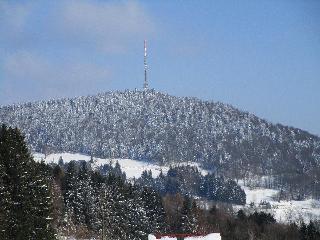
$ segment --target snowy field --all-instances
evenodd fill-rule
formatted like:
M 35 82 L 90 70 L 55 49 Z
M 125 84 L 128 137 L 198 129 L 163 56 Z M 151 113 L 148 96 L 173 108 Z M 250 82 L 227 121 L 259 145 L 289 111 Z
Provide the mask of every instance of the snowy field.
M 109 159 L 95 158 L 94 156 L 93 161 L 94 159 L 93 167 L 98 167 L 102 165 L 107 164 L 111 162 L 114 167 L 117 160 L 120 165 L 122 170 L 126 173 L 127 178 L 131 179 L 140 177 L 144 170 L 151 170 L 154 177 L 159 176 L 161 169 L 165 175 L 169 169 L 169 166 L 161 166 L 154 164 L 146 162 L 129 159 Z M 91 156 L 75 153 L 56 153 L 45 156 L 44 154 L 38 153 L 33 154 L 35 160 L 38 161 L 44 160 L 47 164 L 54 163 L 58 163 L 60 156 L 65 163 L 69 162 L 73 160 L 82 160 L 89 161 Z M 196 166 L 200 170 L 203 175 L 207 175 L 208 171 L 201 169 L 197 163 L 189 162 L 191 163 L 186 162 L 177 164 L 178 165 L 185 165 Z M 171 166 L 176 166 L 175 164 Z
M 278 193 L 278 190 L 262 188 L 251 188 L 244 186 L 240 180 L 239 184 L 244 190 L 246 194 L 246 204 L 245 209 L 251 212 L 256 210 L 271 213 L 275 217 L 278 222 L 285 222 L 283 223 L 302 221 L 308 222 L 311 220 L 320 220 L 320 201 L 312 199 L 308 199 L 303 201 L 277 201 L 276 197 Z M 237 209 L 244 208 L 241 206 L 236 206 Z M 254 203 L 254 206 L 250 206 L 250 203 Z
M 243 188 L 247 196 L 245 209 L 250 212 L 252 212 L 256 210 L 271 213 L 275 217 L 278 222 L 286 222 L 299 221 L 303 220 L 308 223 L 311 220 L 320 220 L 320 201 L 312 199 L 308 199 L 303 201 L 278 201 L 274 198 L 277 194 L 278 190 L 262 188 L 250 188 L 243 185 L 243 181 L 239 181 L 240 186 Z M 111 159 L 93 158 L 94 162 L 92 167 L 97 167 L 111 162 L 113 167 L 118 160 L 122 170 L 126 173 L 127 178 L 131 179 L 140 177 L 142 172 L 145 170 L 151 170 L 154 177 L 158 176 L 161 170 L 166 174 L 169 168 L 168 166 L 160 166 L 155 164 L 129 159 Z M 89 161 L 91 156 L 75 153 L 56 153 L 45 156 L 44 154 L 34 153 L 33 155 L 35 160 L 39 161 L 43 159 L 47 163 L 58 163 L 60 156 L 63 158 L 64 164 L 73 160 L 82 160 Z M 185 162 L 178 165 L 186 165 L 197 166 L 204 176 L 208 173 L 206 170 L 202 169 L 195 163 Z M 236 211 L 244 206 L 235 206 Z M 250 203 L 254 203 L 254 206 L 250 206 Z M 270 203 L 268 204 L 262 204 L 260 203 Z

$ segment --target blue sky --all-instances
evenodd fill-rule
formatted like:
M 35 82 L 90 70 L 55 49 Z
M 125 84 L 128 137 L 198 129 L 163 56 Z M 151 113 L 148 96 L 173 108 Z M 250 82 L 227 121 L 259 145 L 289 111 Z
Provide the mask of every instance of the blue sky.
M 298 127 L 320 136 L 320 1 L 291 0 L 195 1 L 109 1 L 87 0 L 27 1 L 1 0 L 0 5 L 0 105 L 29 101 L 92 94 L 111 90 L 142 88 L 143 80 L 143 40 L 148 39 L 148 49 L 149 79 L 151 88 L 179 96 L 194 96 L 202 99 L 229 103 L 242 110 L 248 111 L 273 122 Z

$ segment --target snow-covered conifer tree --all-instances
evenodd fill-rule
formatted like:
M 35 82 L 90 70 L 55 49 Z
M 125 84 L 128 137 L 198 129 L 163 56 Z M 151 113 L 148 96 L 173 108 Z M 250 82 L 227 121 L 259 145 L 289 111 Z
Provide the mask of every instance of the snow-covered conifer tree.
M 2 186 L 0 190 L 0 195 L 4 197 L 1 201 L 1 213 L 6 218 L 1 220 L 3 224 L 1 228 L 3 234 L 1 239 L 55 239 L 54 232 L 51 225 L 51 196 L 49 187 L 48 174 L 40 168 L 44 165 L 35 163 L 30 154 L 23 137 L 18 129 L 9 128 L 3 125 L 0 130 L 0 183 Z

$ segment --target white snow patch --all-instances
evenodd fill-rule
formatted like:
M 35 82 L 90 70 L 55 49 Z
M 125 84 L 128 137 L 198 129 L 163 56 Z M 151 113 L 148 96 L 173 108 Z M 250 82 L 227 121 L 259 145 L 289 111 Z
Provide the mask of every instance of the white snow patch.
M 240 183 L 240 185 L 245 192 L 246 194 L 246 203 L 249 204 L 252 202 L 256 204 L 258 204 L 264 201 L 269 201 L 267 202 L 273 201 L 273 197 L 279 192 L 278 190 L 262 188 L 256 188 L 252 189 L 248 187 L 244 186 Z
M 45 156 L 45 154 L 39 153 L 33 153 L 33 156 L 36 161 L 40 161 L 43 160 L 47 163 L 58 163 L 60 157 L 62 157 L 64 162 L 65 163 L 69 162 L 73 160 L 83 160 L 88 161 L 90 160 L 90 156 L 76 153 L 55 153 Z
M 211 233 L 213 234 L 209 234 L 205 236 L 188 237 L 185 238 L 185 240 L 221 240 L 221 238 L 220 233 Z M 178 238 L 172 237 L 161 237 L 161 240 L 175 240 Z M 156 240 L 156 238 L 155 236 L 150 234 L 148 237 L 148 240 Z
M 150 234 L 148 236 L 148 240 L 156 240 L 156 237 L 154 235 Z
M 284 200 L 278 201 L 274 198 L 279 192 L 279 190 L 263 188 L 250 188 L 243 185 L 243 181 L 239 181 L 239 184 L 246 193 L 246 206 L 235 206 L 235 210 L 244 209 L 250 212 L 256 211 L 263 211 L 272 214 L 278 222 L 286 223 L 303 221 L 308 223 L 311 219 L 313 221 L 320 219 L 320 201 L 313 199 L 308 199 L 301 201 L 282 201 Z M 250 203 L 254 203 L 254 206 L 250 206 Z M 271 204 L 268 206 L 264 203 Z
M 118 161 L 121 167 L 121 170 L 125 172 L 128 179 L 136 178 L 140 177 L 143 171 L 147 170 L 147 171 L 151 170 L 154 178 L 160 174 L 161 170 L 165 175 L 168 171 L 170 166 L 162 166 L 155 164 L 136 160 L 128 159 L 109 159 L 97 158 L 93 158 L 94 163 L 93 164 L 93 168 L 96 168 L 102 165 L 111 163 L 114 167 L 117 161 Z M 54 153 L 46 156 L 41 153 L 33 153 L 34 159 L 37 161 L 45 160 L 44 161 L 49 164 L 52 163 L 58 163 L 61 156 L 65 164 L 73 160 L 81 160 L 88 161 L 92 158 L 87 155 L 76 153 Z M 184 162 L 172 166 L 184 165 L 182 166 L 188 165 L 198 167 L 201 174 L 205 175 L 209 172 L 201 168 L 198 163 L 190 162 Z
M 221 240 L 221 237 L 219 233 L 213 233 L 206 236 L 200 237 L 188 237 L 184 239 L 186 240 Z

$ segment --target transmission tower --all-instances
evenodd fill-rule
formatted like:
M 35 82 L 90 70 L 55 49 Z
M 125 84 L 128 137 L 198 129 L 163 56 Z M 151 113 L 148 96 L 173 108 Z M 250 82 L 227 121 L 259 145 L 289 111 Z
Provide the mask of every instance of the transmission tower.
M 145 39 L 144 42 L 144 81 L 143 88 L 145 91 L 148 90 L 148 89 L 149 85 L 148 87 L 147 72 L 147 43 Z

